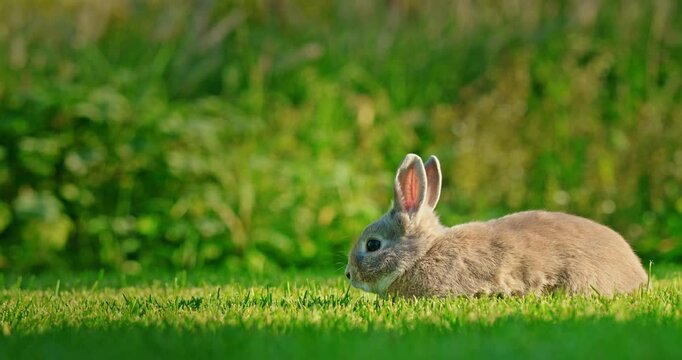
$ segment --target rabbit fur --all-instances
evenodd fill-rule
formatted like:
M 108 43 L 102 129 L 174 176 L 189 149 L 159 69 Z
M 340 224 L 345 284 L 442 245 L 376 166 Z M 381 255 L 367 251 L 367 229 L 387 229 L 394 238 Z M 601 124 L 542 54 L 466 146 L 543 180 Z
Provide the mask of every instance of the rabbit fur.
M 560 291 L 572 294 L 597 294 L 606 296 L 634 291 L 647 283 L 647 276 L 639 259 L 628 244 L 619 234 L 607 227 L 585 218 L 558 212 L 540 211 L 526 211 L 483 222 L 472 222 L 447 228 L 441 224 L 434 210 L 439 198 L 442 178 L 438 159 L 432 155 L 425 164 L 419 156 L 408 153 L 399 168 L 395 180 L 394 205 L 385 215 L 365 228 L 349 254 L 346 275 L 354 287 L 385 296 L 419 297 L 430 296 L 524 295 L 532 293 L 538 295 Z M 381 245 L 377 250 L 369 251 L 368 244 L 376 246 L 376 240 Z

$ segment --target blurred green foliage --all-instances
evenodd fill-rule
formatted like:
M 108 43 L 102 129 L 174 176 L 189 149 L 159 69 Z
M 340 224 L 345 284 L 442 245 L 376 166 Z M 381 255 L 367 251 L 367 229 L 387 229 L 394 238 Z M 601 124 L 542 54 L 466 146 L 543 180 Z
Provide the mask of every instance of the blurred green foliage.
M 389 206 L 393 173 L 405 153 L 438 154 L 444 167 L 444 189 L 439 211 L 446 224 L 501 215 L 510 211 L 539 207 L 572 212 L 606 223 L 625 235 L 644 258 L 682 260 L 682 10 L 675 0 L 590 2 L 586 1 L 361 1 L 248 0 L 226 1 L 187 0 L 178 2 L 123 0 L 94 1 L 0 0 L 0 269 L 27 270 L 109 268 L 132 274 L 150 268 L 191 268 L 209 266 L 258 271 L 292 267 L 342 267 L 346 251 L 360 230 Z

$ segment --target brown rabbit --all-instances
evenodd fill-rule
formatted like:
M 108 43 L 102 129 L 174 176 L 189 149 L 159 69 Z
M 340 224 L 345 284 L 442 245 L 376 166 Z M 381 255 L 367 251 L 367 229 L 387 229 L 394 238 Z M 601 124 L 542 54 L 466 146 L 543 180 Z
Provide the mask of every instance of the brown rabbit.
M 354 287 L 382 295 L 422 296 L 481 295 L 487 294 L 516 295 L 550 293 L 561 289 L 569 293 L 610 295 L 634 291 L 647 282 L 647 275 L 638 258 L 624 239 L 610 228 L 584 218 L 563 213 L 542 211 L 527 211 L 484 222 L 473 222 L 451 227 L 443 227 L 434 211 L 440 195 L 441 175 L 439 160 L 432 155 L 425 165 L 418 155 L 407 154 L 395 177 L 394 207 L 364 230 L 350 252 L 346 275 Z

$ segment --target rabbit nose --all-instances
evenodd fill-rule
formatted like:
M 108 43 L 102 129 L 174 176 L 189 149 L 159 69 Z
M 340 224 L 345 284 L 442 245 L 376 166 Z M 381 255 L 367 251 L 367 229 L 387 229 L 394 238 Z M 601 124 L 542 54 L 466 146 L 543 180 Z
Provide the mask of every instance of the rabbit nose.
M 345 275 L 346 275 L 347 279 L 351 280 L 349 279 L 351 279 L 351 275 L 349 271 L 347 271 Z

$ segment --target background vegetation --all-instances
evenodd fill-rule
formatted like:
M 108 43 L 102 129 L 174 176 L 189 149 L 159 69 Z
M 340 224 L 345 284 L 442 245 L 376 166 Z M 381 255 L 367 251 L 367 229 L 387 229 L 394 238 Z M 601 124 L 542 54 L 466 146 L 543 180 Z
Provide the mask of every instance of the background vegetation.
M 12 271 L 105 268 L 132 274 L 151 268 L 187 269 L 211 266 L 256 272 L 279 268 L 334 268 L 345 262 L 345 252 L 361 228 L 389 206 L 393 173 L 405 153 L 438 154 L 444 166 L 444 191 L 438 211 L 449 224 L 535 207 L 573 212 L 606 223 L 625 235 L 644 259 L 682 260 L 682 10 L 676 1 L 517 1 L 483 2 L 417 1 L 189 0 L 175 2 L 124 0 L 94 1 L 0 0 L 0 269 Z

